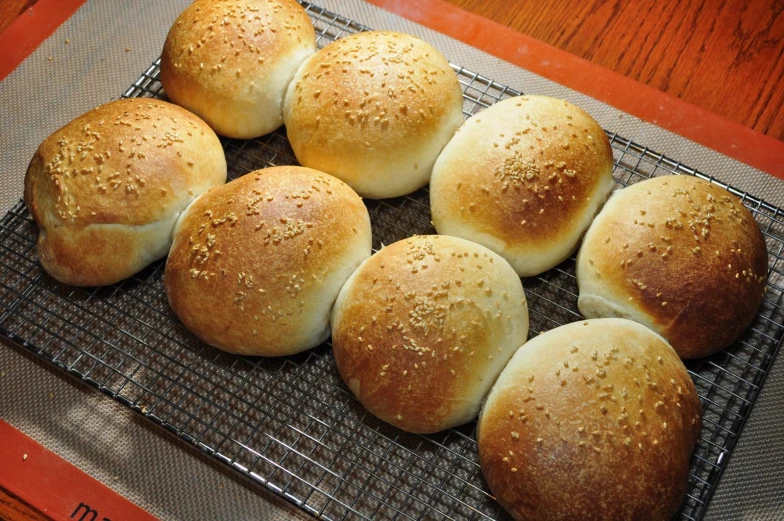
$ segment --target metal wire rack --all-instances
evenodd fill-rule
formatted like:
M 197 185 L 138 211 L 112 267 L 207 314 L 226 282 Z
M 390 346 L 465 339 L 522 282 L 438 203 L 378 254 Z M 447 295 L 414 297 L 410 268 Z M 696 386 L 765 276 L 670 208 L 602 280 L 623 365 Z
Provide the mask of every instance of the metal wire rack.
M 270 359 L 238 357 L 209 348 L 189 333 L 169 310 L 163 288 L 163 260 L 115 286 L 75 289 L 58 283 L 41 270 L 36 251 L 37 228 L 20 201 L 0 220 L 0 333 L 131 408 L 310 513 L 326 519 L 435 519 L 478 520 L 507 518 L 485 486 L 478 464 L 473 423 L 431 436 L 406 434 L 374 418 L 359 405 L 338 377 L 328 343 L 298 356 Z M 704 425 L 692 460 L 688 495 L 675 519 L 700 520 L 703 514 L 784 335 L 784 211 L 750 195 L 722 184 L 741 198 L 754 215 L 765 236 L 770 256 L 767 292 L 755 323 L 736 344 L 717 355 L 687 364 L 703 403 Z M 578 294 L 574 258 L 541 275 L 524 281 L 530 312 L 531 336 L 581 318 L 576 307 Z M 430 224 L 427 188 L 405 197 L 366 202 L 371 216 L 375 249 L 413 234 L 435 233 Z M 656 175 L 685 174 L 716 180 L 610 132 L 617 184 L 622 187 Z M 297 163 L 283 131 L 252 140 L 222 140 L 231 179 L 265 166 Z M 465 117 L 519 92 L 457 66 L 453 66 L 463 87 Z M 320 46 L 367 27 L 304 2 L 316 28 Z M 126 92 L 124 97 L 163 97 L 157 61 Z

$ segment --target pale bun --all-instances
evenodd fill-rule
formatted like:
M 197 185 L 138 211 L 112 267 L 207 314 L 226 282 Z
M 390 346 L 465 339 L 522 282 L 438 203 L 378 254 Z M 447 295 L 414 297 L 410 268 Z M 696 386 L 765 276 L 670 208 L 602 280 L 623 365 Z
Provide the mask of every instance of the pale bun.
M 284 119 L 293 151 L 301 164 L 327 172 L 343 180 L 365 198 L 386 198 L 407 194 L 423 186 L 428 182 L 433 164 L 441 150 L 462 122 L 462 94 L 456 75 L 445 58 L 432 46 L 410 35 L 392 32 L 368 31 L 342 38 L 329 45 L 307 60 L 298 71 L 288 90 L 284 108 Z
M 767 277 L 767 254 L 765 241 L 755 220 L 737 198 L 721 187 L 698 178 L 684 175 L 652 178 L 615 192 L 586 234 L 577 262 L 577 277 L 579 288 L 578 307 L 585 317 L 624 317 L 642 323 L 665 337 L 682 358 L 695 358 L 709 355 L 731 344 L 752 322 L 761 303 Z
M 199 118 L 179 107 L 159 100 L 133 98 L 106 103 L 78 117 L 45 139 L 30 162 L 24 181 L 24 201 L 39 229 L 38 254 L 43 268 L 56 279 L 67 284 L 81 286 L 97 286 L 115 283 L 132 275 L 152 262 L 165 256 L 171 244 L 171 234 L 176 219 L 191 201 L 207 189 L 225 183 L 227 166 L 221 145 L 215 133 Z
M 187 328 L 210 345 L 229 352 L 248 355 L 277 356 L 293 354 L 316 346 L 328 338 L 330 311 L 340 289 L 353 270 L 372 253 L 369 213 L 358 195 L 342 182 L 326 174 L 302 167 L 284 166 L 258 170 L 204 194 L 189 207 L 178 222 L 164 277 L 166 291 L 171 307 Z
M 565 325 L 537 336 L 517 351 L 489 393 L 478 422 L 477 433 L 480 465 L 491 491 L 503 507 L 518 521 L 592 521 L 623 520 L 670 521 L 683 500 L 688 483 L 689 463 L 700 430 L 700 401 L 685 366 L 665 340 L 643 326 L 623 319 L 599 319 Z
M 481 402 L 495 379 L 517 348 L 527 340 L 528 312 L 521 281 L 502 258 L 483 247 L 462 239 L 446 236 L 415 236 L 385 247 L 361 265 L 342 289 L 334 307 L 332 318 L 333 351 L 340 375 L 361 403 L 375 416 L 403 430 L 421 433 L 432 433 L 470 421 L 476 417 Z
M 282 105 L 286 90 L 298 67 L 316 51 L 315 31 L 305 10 L 294 0 L 196 0 L 180 14 L 168 34 L 161 56 L 161 79 L 166 95 L 174 102 L 187 108 L 203 118 L 219 134 L 234 138 L 250 138 L 269 133 L 282 125 Z
M 585 111 L 563 100 L 542 96 L 522 96 L 503 100 L 468 120 L 444 149 L 434 166 L 430 189 L 432 220 L 439 233 L 463 237 L 488 247 L 506 259 L 520 276 L 533 276 L 554 267 L 574 252 L 581 237 L 614 186 L 612 174 L 613 158 L 609 142 L 604 131 Z

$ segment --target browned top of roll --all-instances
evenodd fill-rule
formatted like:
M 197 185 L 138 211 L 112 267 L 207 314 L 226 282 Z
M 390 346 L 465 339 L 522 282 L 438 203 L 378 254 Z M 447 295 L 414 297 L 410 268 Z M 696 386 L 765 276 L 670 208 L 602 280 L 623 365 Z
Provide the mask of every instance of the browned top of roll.
M 461 96 L 455 75 L 445 58 L 429 44 L 411 35 L 388 31 L 369 31 L 355 34 L 335 41 L 306 62 L 298 73 L 292 93 L 292 110 L 288 118 L 293 126 L 310 123 L 312 113 L 320 115 L 320 123 L 332 122 L 336 125 L 329 138 L 336 150 L 342 145 L 347 153 L 353 153 L 352 147 L 357 143 L 369 142 L 375 144 L 380 140 L 385 148 L 393 149 L 399 145 L 410 146 L 412 136 L 425 136 L 441 125 L 441 118 Z
M 738 199 L 723 188 L 695 177 L 683 175 L 653 178 L 616 192 L 596 219 L 584 240 L 578 263 L 577 274 L 580 287 L 580 308 L 586 316 L 607 316 L 608 305 L 615 310 L 614 316 L 626 316 L 652 327 L 666 338 L 684 359 L 705 356 L 730 344 L 750 325 L 760 305 L 767 277 L 767 256 L 766 245 L 756 221 Z
M 284 114 L 288 135 L 300 163 L 326 171 L 344 180 L 365 197 L 385 197 L 410 192 L 426 183 L 436 157 L 462 120 L 462 95 L 456 75 L 440 52 L 424 41 L 407 34 L 384 31 L 369 31 L 347 36 L 332 43 L 307 60 L 298 71 L 287 93 Z
M 254 137 L 273 130 L 282 123 L 282 102 L 288 83 L 301 62 L 315 51 L 315 32 L 306 11 L 294 0 L 196 0 L 180 14 L 169 32 L 163 48 L 161 62 L 161 80 L 167 93 L 173 101 L 187 107 L 201 116 L 221 134 L 233 137 Z M 244 120 L 246 111 L 261 119 L 276 120 L 264 125 Z M 266 111 L 260 104 L 270 105 Z
M 604 520 L 615 519 L 669 521 L 681 503 L 687 486 L 690 456 L 698 438 L 700 426 L 700 403 L 693 383 L 675 351 L 659 336 L 637 323 L 621 319 L 602 319 L 568 324 L 534 338 L 518 350 L 492 388 L 479 420 L 477 433 L 481 468 L 495 497 L 516 519 L 530 521 Z
M 446 236 L 417 236 L 387 246 L 364 263 L 344 286 L 335 305 L 332 318 L 333 352 L 342 378 L 367 409 L 383 420 L 405 430 L 415 432 L 434 432 L 469 421 L 477 415 L 481 401 L 506 362 L 528 336 L 528 314 L 521 282 L 512 269 L 502 258 L 483 247 L 462 239 Z
M 40 145 L 29 166 L 25 179 L 25 201 L 40 229 L 39 252 L 43 265 L 53 276 L 66 283 L 80 285 L 100 285 L 115 282 L 130 275 L 167 252 L 174 221 L 189 202 L 208 188 L 226 181 L 226 163 L 218 138 L 202 120 L 180 107 L 158 100 L 137 98 L 119 100 L 102 105 L 84 114 L 53 133 Z
M 205 194 L 194 202 L 178 222 L 165 273 L 166 290 L 172 308 L 187 327 L 210 345 L 232 352 L 255 355 L 274 356 L 290 354 L 312 347 L 325 340 L 329 333 L 328 320 L 332 305 L 342 285 L 360 262 L 370 256 L 371 244 L 369 215 L 359 196 L 344 183 L 324 173 L 301 167 L 283 166 L 254 171 Z
M 583 110 L 563 100 L 542 96 L 522 96 L 503 100 L 468 120 L 445 148 L 435 165 L 431 182 L 431 202 L 434 224 L 440 233 L 460 236 L 487 246 L 506 258 L 521 276 L 534 275 L 552 267 L 568 256 L 613 187 L 611 147 L 605 133 L 595 120 Z

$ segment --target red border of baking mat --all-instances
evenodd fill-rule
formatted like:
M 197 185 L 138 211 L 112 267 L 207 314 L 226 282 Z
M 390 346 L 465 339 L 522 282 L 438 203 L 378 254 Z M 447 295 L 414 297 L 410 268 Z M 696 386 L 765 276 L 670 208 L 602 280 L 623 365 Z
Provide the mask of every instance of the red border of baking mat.
M 20 64 L 87 0 L 40 0 L 35 4 L 24 11 L 4 32 L 0 33 L 0 82 L 7 76 Z
M 784 180 L 784 142 L 780 141 L 691 104 L 502 25 L 457 7 L 442 0 L 364 0 L 370 3 L 496 56 L 527 70 L 585 94 L 635 116 Z
M 3 447 L 0 451 L 0 486 L 42 513 L 56 521 L 72 521 L 78 519 L 100 521 L 112 520 L 157 521 L 154 517 L 114 491 L 30 438 L 0 418 L 0 439 Z M 95 512 L 94 518 L 89 512 Z

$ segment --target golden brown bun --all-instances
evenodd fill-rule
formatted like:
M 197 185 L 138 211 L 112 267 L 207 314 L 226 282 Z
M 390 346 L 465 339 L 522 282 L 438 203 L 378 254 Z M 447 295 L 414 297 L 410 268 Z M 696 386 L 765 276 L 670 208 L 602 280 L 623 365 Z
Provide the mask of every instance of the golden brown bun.
M 45 139 L 30 162 L 24 181 L 24 200 L 39 228 L 38 253 L 43 269 L 62 283 L 80 286 L 95 286 L 115 283 L 137 272 L 152 262 L 165 256 L 171 244 L 171 233 L 177 217 L 194 198 L 211 187 L 222 184 L 226 181 L 227 169 L 222 147 L 216 135 L 203 121 L 180 107 L 154 99 L 124 99 L 102 105 L 75 119 Z
M 284 109 L 284 118 L 289 139 L 297 158 L 302 165 L 325 171 L 345 181 L 365 198 L 384 198 L 398 196 L 414 191 L 427 183 L 436 157 L 463 120 L 461 91 L 456 75 L 445 58 L 430 45 L 410 35 L 392 32 L 369 31 L 356 34 L 338 40 L 321 50 L 302 65 L 288 89 Z
M 637 321 L 664 336 L 683 359 L 706 356 L 731 344 L 751 323 L 761 303 L 766 281 L 767 265 L 766 245 L 758 226 L 748 210 L 732 195 L 721 187 L 691 176 L 668 176 L 649 179 L 614 193 L 586 234 L 578 259 L 579 308 L 586 317 L 623 317 Z
M 286 90 L 297 69 L 305 59 L 316 52 L 315 32 L 306 11 L 294 0 L 196 0 L 180 14 L 168 34 L 161 57 L 161 81 L 167 96 L 174 102 L 187 108 L 200 116 L 220 134 L 235 138 L 250 138 L 269 133 L 282 125 L 282 105 Z
M 597 123 L 583 110 L 565 101 L 543 96 L 521 96 L 501 101 L 468 120 L 444 149 L 434 166 L 430 190 L 432 220 L 439 233 L 463 237 L 488 247 L 505 258 L 521 276 L 532 276 L 554 267 L 573 253 L 580 238 L 613 188 L 611 147 L 605 133 Z
M 194 202 L 178 221 L 165 272 L 165 285 L 170 305 L 186 327 L 210 345 L 234 353 L 265 356 L 289 355 L 314 347 L 328 338 L 330 311 L 340 289 L 349 276 L 371 253 L 371 232 L 368 212 L 358 195 L 342 182 L 326 174 L 302 167 L 286 166 L 258 170 L 208 192 Z
M 403 430 L 422 433 L 432 433 L 467 422 L 476 417 L 482 400 L 497 376 L 516 349 L 527 340 L 528 312 L 521 282 L 507 262 L 486 248 L 462 239 L 445 236 L 415 236 L 386 247 L 362 264 L 342 289 L 334 307 L 332 318 L 333 351 L 341 377 L 364 406 L 377 417 Z
M 568 324 L 538 336 L 519 349 L 493 386 L 479 419 L 477 431 L 480 465 L 491 490 L 503 507 L 518 521 L 603 521 L 610 520 L 641 521 L 670 521 L 686 493 L 690 457 L 700 432 L 700 403 L 695 387 L 678 355 L 662 338 L 641 325 L 623 319 L 602 319 Z

